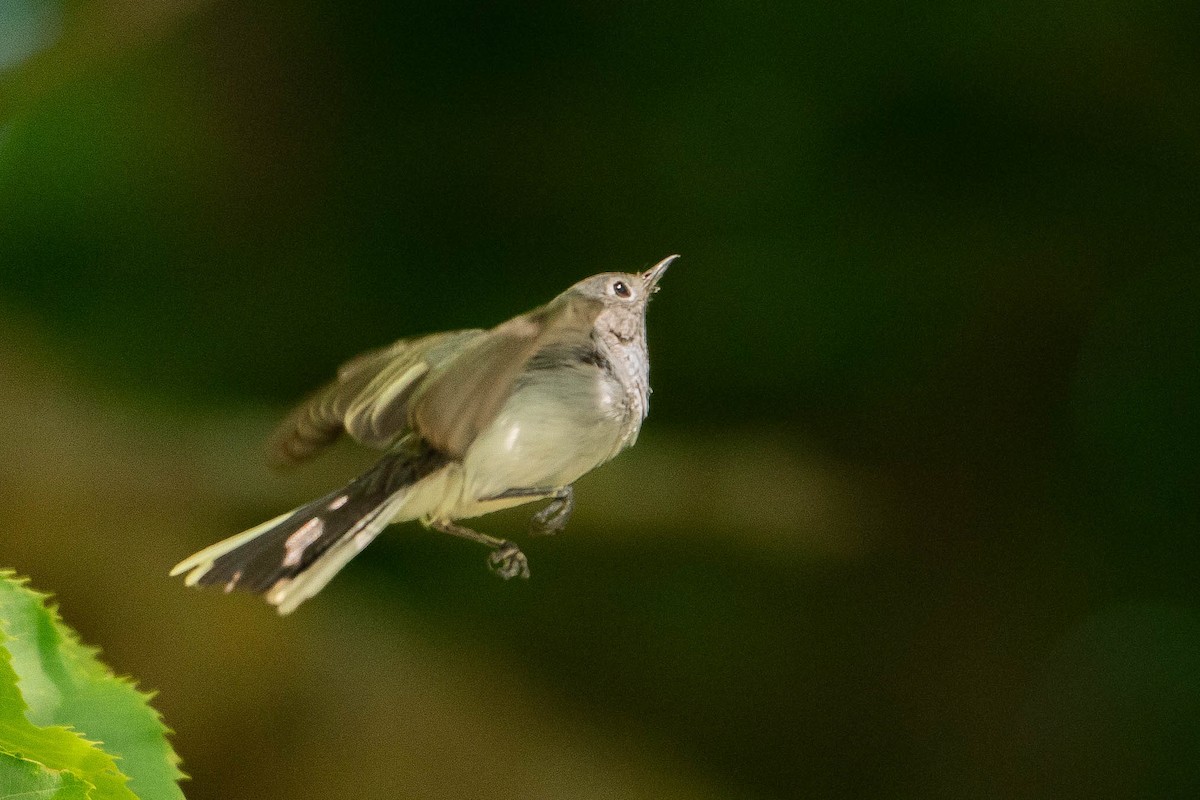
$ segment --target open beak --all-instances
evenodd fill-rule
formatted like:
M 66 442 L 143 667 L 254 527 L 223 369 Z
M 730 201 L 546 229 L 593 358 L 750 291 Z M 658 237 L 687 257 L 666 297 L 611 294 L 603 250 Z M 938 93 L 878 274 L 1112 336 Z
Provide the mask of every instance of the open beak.
M 662 260 L 641 275 L 646 287 L 651 293 L 657 291 L 657 284 L 670 265 L 680 256 L 677 255 L 671 255 Z

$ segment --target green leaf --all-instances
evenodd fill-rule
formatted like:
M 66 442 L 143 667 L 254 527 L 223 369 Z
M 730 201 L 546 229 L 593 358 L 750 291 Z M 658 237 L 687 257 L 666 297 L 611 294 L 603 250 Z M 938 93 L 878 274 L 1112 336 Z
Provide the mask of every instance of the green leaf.
M 0 752 L 0 800 L 89 800 L 89 784 L 70 773 L 50 770 L 35 762 Z
M 0 663 L 0 679 L 0 751 L 23 754 L 53 769 L 66 769 L 91 782 L 104 794 L 92 793 L 90 799 L 139 797 L 143 800 L 181 800 L 179 760 L 165 737 L 168 731 L 155 710 L 148 704 L 149 696 L 138 691 L 130 681 L 115 676 L 96 657 L 96 649 L 85 646 L 45 602 L 46 596 L 32 591 L 8 572 L 0 572 Z M 73 751 L 75 762 L 65 755 L 59 762 L 48 761 L 38 752 L 9 749 L 3 726 L 12 722 L 15 712 L 33 731 L 66 733 L 96 752 L 84 764 L 84 753 Z M 68 747 L 66 740 L 57 740 L 57 747 Z M 107 763 L 95 759 L 98 753 Z
M 131 800 L 137 797 L 125 787 L 126 780 L 111 757 L 75 732 L 60 726 L 37 727 L 25 717 L 26 707 L 17 685 L 17 679 L 8 650 L 4 647 L 9 641 L 0 631 L 0 753 L 33 761 L 51 770 L 68 771 L 90 785 L 89 797 L 93 800 Z

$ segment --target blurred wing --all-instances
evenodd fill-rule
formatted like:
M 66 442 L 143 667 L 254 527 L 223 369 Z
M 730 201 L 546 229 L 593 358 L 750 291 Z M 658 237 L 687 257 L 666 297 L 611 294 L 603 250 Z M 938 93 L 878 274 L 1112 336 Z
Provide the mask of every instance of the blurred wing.
M 531 358 L 547 344 L 566 338 L 589 339 L 599 306 L 580 297 L 563 303 L 541 308 L 513 319 L 489 331 L 444 367 L 428 377 L 412 406 L 412 427 L 435 449 L 454 458 L 461 458 L 479 433 L 490 425 L 507 399 Z
M 453 457 L 461 457 L 479 432 L 495 417 L 529 359 L 537 348 L 545 326 L 538 321 L 523 315 L 498 326 L 436 374 L 431 376 L 413 408 L 413 427 L 433 448 Z
M 338 439 L 344 431 L 365 445 L 384 448 L 409 428 L 409 403 L 416 389 L 429 374 L 450 360 L 473 341 L 486 336 L 482 330 L 463 330 L 436 334 L 416 339 L 402 340 L 384 348 L 364 353 L 339 368 L 337 380 L 323 388 L 294 410 L 278 428 L 269 445 L 272 460 L 280 464 L 296 463 L 307 459 Z

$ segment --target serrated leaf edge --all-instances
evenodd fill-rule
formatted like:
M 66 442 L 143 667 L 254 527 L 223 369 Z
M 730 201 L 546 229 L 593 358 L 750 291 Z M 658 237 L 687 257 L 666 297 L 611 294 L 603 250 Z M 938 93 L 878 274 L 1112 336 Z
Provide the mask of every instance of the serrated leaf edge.
M 56 624 L 56 629 L 61 635 L 92 657 L 92 661 L 84 664 L 90 668 L 97 668 L 102 677 L 112 680 L 128 687 L 144 701 L 146 706 L 152 711 L 154 720 L 165 736 L 176 732 L 165 723 L 160 711 L 149 702 L 159 694 L 156 690 L 142 691 L 134 678 L 116 673 L 101 659 L 102 648 L 85 643 L 75 630 L 67 623 L 59 612 L 60 606 L 54 599 L 53 594 L 42 592 L 32 587 L 30 578 L 19 574 L 11 568 L 0 568 L 0 580 L 7 580 L 40 602 Z M 183 761 L 168 740 L 168 759 L 181 779 L 189 777 L 178 768 Z M 5 636 L 18 639 L 4 630 Z M 0 619 L 0 628 L 4 627 L 4 620 Z M 58 726 L 73 730 L 70 726 Z M 103 745 L 101 741 L 92 744 Z M 121 757 L 113 755 L 114 760 Z
M 166 724 L 160 711 L 149 702 L 157 695 L 157 691 L 142 691 L 134 678 L 116 673 L 100 658 L 102 649 L 85 643 L 59 612 L 60 607 L 51 593 L 42 592 L 32 587 L 30 578 L 18 574 L 14 569 L 0 567 L 0 581 L 6 581 L 35 600 L 49 615 L 59 635 L 78 648 L 83 655 L 90 657 L 90 661 L 76 657 L 72 659 L 89 671 L 93 671 L 99 678 L 114 681 L 130 689 L 152 713 L 152 721 L 163 735 L 167 749 L 166 758 L 176 781 L 190 780 L 190 776 L 180 768 L 182 760 L 170 742 L 169 737 L 175 731 Z M 71 725 L 41 726 L 43 730 L 53 728 L 64 730 L 73 734 L 81 741 L 109 757 L 116 766 L 121 760 L 121 756 L 104 751 L 102 741 L 93 741 Z M 8 631 L 4 620 L 0 618 L 0 646 L 11 657 L 2 643 L 8 639 L 19 640 Z M 94 788 L 94 784 L 73 770 L 65 770 L 81 781 Z M 29 760 L 19 753 L 14 753 L 0 746 L 0 751 L 23 760 Z M 118 766 L 117 773 L 126 786 L 131 780 Z M 16 689 L 20 692 L 20 676 Z

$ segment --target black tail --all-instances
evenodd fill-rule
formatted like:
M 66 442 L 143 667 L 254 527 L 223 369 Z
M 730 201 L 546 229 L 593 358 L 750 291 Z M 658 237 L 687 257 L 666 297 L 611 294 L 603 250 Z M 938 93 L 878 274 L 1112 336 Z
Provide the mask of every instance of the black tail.
M 172 576 L 187 572 L 187 585 L 222 586 L 226 592 L 241 590 L 263 594 L 285 614 L 323 587 L 343 565 L 364 548 L 388 523 L 397 510 L 394 500 L 406 488 L 446 464 L 446 458 L 428 449 L 421 453 L 397 452 L 388 454 L 367 471 L 347 485 L 282 516 L 198 552 L 172 569 Z

